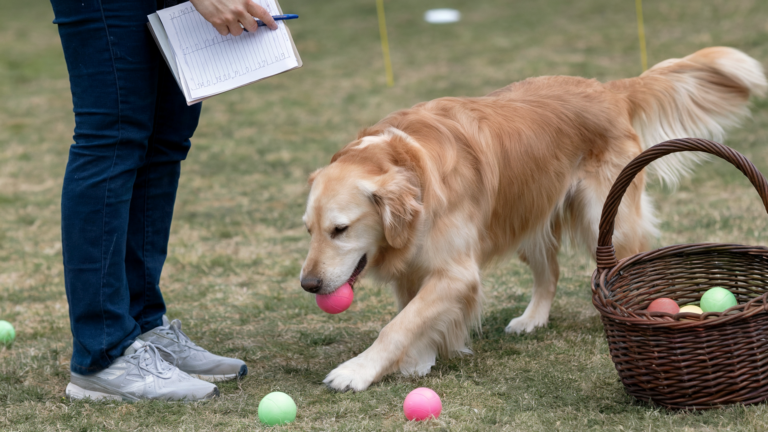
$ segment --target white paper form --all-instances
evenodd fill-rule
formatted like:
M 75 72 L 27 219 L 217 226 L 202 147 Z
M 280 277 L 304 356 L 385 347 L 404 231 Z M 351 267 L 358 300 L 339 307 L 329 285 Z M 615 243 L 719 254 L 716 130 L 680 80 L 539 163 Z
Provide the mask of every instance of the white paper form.
M 244 32 L 239 36 L 221 36 L 212 25 L 199 14 L 190 2 L 157 11 L 172 46 L 177 63 L 181 71 L 180 76 L 193 101 L 230 90 L 286 71 L 300 66 L 300 61 L 297 57 L 285 23 L 278 21 L 278 30 L 273 31 L 261 26 L 256 32 Z M 272 15 L 281 14 L 275 0 L 253 0 L 262 6 Z

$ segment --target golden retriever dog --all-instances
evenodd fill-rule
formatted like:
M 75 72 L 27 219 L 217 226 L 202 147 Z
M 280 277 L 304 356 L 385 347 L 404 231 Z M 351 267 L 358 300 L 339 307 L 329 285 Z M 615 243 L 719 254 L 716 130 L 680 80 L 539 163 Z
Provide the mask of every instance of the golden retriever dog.
M 304 221 L 311 237 L 309 251 L 301 271 L 301 286 L 310 293 L 329 294 L 347 282 L 353 284 L 366 271 L 392 284 L 399 312 L 367 350 L 332 370 L 324 381 L 331 389 L 362 391 L 385 375 L 399 370 L 406 375 L 428 374 L 437 357 L 469 352 L 470 330 L 480 322 L 482 299 L 481 269 L 492 260 L 514 251 L 532 270 L 534 283 L 531 301 L 522 315 L 509 321 L 506 332 L 530 332 L 547 323 L 559 276 L 557 253 L 564 239 L 595 255 L 599 217 L 610 186 L 624 166 L 647 147 L 671 138 L 698 137 L 722 140 L 724 131 L 749 113 L 746 105 L 751 94 L 762 95 L 768 86 L 760 63 L 738 50 L 724 47 L 706 48 L 685 58 L 663 61 L 638 77 L 605 83 L 577 77 L 550 76 L 527 79 L 478 98 L 440 98 L 393 113 L 363 132 L 332 157 L 331 164 L 313 173 Z M 645 174 L 638 176 L 624 198 L 615 224 L 614 245 L 619 259 L 646 250 L 649 237 L 657 234 L 653 208 L 644 191 Z M 655 165 L 653 173 L 671 183 L 688 171 L 695 159 L 688 153 L 666 158 Z

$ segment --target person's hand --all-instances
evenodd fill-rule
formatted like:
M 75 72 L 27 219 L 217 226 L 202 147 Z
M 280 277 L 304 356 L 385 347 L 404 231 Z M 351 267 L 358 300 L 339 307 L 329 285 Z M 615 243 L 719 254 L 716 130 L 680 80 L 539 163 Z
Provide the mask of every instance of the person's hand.
M 275 30 L 279 27 L 266 9 L 256 3 L 252 0 L 190 0 L 201 15 L 214 26 L 219 33 L 224 36 L 231 33 L 234 36 L 239 36 L 243 31 L 243 27 L 250 32 L 256 31 L 258 27 L 254 17 L 259 19 L 265 23 L 271 30 Z

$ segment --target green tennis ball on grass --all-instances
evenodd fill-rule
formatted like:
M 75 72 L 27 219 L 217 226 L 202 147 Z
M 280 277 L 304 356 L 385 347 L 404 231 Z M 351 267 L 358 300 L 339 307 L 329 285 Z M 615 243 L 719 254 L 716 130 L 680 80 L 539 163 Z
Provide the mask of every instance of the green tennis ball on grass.
M 290 396 L 282 392 L 273 392 L 266 395 L 260 402 L 258 408 L 258 416 L 261 422 L 269 426 L 289 423 L 295 420 L 297 412 L 297 406 Z
M 16 334 L 13 326 L 8 322 L 0 319 L 0 345 L 9 346 L 14 342 Z
M 738 304 L 736 297 L 729 291 L 721 287 L 713 287 L 706 292 L 702 297 L 700 302 L 700 306 L 703 312 L 722 312 Z

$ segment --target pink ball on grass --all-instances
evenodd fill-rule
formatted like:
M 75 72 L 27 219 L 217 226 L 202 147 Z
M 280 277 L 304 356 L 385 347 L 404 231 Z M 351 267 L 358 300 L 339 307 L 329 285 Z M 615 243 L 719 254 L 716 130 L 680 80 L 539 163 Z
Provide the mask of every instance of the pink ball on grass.
M 403 406 L 404 414 L 408 420 L 415 420 L 419 421 L 431 418 L 438 418 L 442 409 L 442 404 L 440 398 L 436 392 L 428 388 L 420 387 L 410 392 L 405 399 Z
M 324 295 L 316 295 L 316 302 L 320 309 L 330 314 L 337 314 L 347 310 L 350 306 L 354 298 L 354 293 L 350 284 L 346 283 L 332 293 Z

